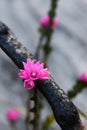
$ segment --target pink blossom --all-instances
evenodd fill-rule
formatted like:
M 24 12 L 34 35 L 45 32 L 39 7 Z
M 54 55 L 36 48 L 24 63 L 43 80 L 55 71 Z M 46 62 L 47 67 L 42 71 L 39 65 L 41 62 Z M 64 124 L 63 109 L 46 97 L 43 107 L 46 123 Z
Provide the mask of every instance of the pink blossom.
M 7 110 L 6 114 L 6 118 L 10 121 L 14 121 L 14 122 L 18 120 L 19 118 L 19 112 L 15 109 L 10 109 L 8 110 Z
M 20 78 L 24 79 L 24 87 L 30 90 L 31 89 L 33 88 L 35 84 L 34 85 L 34 80 L 42 79 L 43 80 L 48 79 L 48 78 L 50 74 L 50 72 L 46 69 L 48 68 L 44 68 L 44 64 L 39 62 L 38 60 L 35 64 L 34 61 L 32 61 L 29 59 L 25 62 L 23 62 L 24 68 L 24 70 L 20 70 L 20 72 L 18 74 Z
M 40 21 L 42 27 L 46 29 L 47 28 L 48 28 L 50 20 L 50 17 L 48 16 L 44 16 L 46 17 L 42 17 Z M 50 29 L 55 30 L 58 23 L 57 19 L 55 18 L 53 19 L 52 28 Z
M 87 83 L 87 74 L 86 73 L 82 73 L 79 78 L 79 80 Z
M 27 79 L 25 80 L 24 81 L 24 87 L 29 90 L 33 88 L 35 85 L 33 81 L 34 80 Z

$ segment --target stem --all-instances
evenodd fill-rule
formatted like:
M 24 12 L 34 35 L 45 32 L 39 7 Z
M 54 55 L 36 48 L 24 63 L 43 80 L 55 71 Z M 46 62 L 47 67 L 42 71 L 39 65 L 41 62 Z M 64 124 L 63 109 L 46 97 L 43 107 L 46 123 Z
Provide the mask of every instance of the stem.
M 30 122 L 31 125 L 32 123 L 33 129 L 34 130 L 38 130 L 39 120 L 39 114 L 38 107 L 38 103 L 37 90 L 35 86 L 33 93 L 33 97 L 31 97 L 31 99 L 34 103 L 33 109 L 32 107 L 30 110 L 30 112 L 33 112 L 34 116 L 34 117 Z
M 10 126 L 11 130 L 17 130 L 16 123 L 17 122 L 10 122 Z
M 26 117 L 25 122 L 26 126 L 26 130 L 29 130 L 29 126 L 30 116 L 30 96 L 28 92 L 28 98 L 26 104 Z
M 50 44 L 53 31 L 52 29 L 53 19 L 55 17 L 55 13 L 57 5 L 57 1 L 59 0 L 51 0 L 51 8 L 49 12 L 48 13 L 48 14 L 50 18 L 49 24 L 47 29 L 41 28 L 41 32 L 40 30 L 41 34 L 37 48 L 35 55 L 35 59 L 36 57 L 38 60 L 39 56 L 39 53 L 41 48 L 42 48 L 44 53 L 43 58 L 43 60 L 42 60 L 45 64 L 46 67 L 47 60 L 49 55 L 51 51 L 51 49 Z M 45 46 L 42 46 L 42 42 L 43 38 L 46 38 L 47 40 L 45 44 L 43 45 Z
M 85 88 L 87 87 L 87 83 L 83 82 L 78 80 L 76 84 L 74 85 L 72 89 L 68 91 L 68 96 L 71 98 L 73 98 L 78 94 Z
M 87 120 L 87 115 L 82 111 L 78 108 L 77 108 L 79 113 Z
M 35 86 L 34 91 L 34 99 L 35 97 L 34 104 L 35 105 L 34 108 L 35 108 L 34 117 L 35 124 L 34 125 L 33 130 L 38 130 L 39 117 L 38 104 L 38 103 L 37 90 Z
M 47 60 L 50 53 L 52 49 L 50 46 L 50 44 L 51 38 L 47 37 L 47 41 L 45 45 L 44 46 L 43 51 L 44 49 L 44 54 L 43 61 L 45 65 L 46 68 L 47 66 Z
M 43 35 L 41 35 L 39 41 L 38 45 L 36 49 L 35 58 L 38 59 L 39 59 L 39 54 L 40 50 L 42 47 L 42 45 Z
M 55 16 L 56 12 L 55 14 L 57 6 L 57 1 L 59 0 L 51 0 L 51 8 L 49 12 L 48 13 L 50 18 L 49 25 L 46 31 L 46 36 L 47 40 L 45 44 L 43 49 L 44 51 L 44 56 L 43 60 L 46 66 L 47 63 L 47 60 L 49 55 L 51 51 L 52 50 L 50 45 L 53 31 L 52 28 L 53 20 Z

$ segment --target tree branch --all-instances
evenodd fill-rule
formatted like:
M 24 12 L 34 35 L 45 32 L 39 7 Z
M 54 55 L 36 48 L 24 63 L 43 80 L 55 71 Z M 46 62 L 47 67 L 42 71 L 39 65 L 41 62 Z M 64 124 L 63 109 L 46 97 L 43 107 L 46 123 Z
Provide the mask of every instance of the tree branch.
M 37 80 L 35 83 L 35 85 L 40 92 L 44 95 L 51 107 L 53 111 L 55 118 L 57 122 L 63 130 L 80 130 L 81 126 L 81 124 L 80 120 L 79 115 L 76 108 L 73 103 L 72 103 L 64 92 L 55 82 L 51 76 L 50 77 L 48 80 Z M 4 24 L 1 21 L 0 24 L 0 46 L 3 51 L 11 58 L 18 67 L 18 68 L 23 69 L 23 65 L 22 62 L 25 62 L 27 59 L 28 58 L 35 60 L 34 58 L 24 46 L 19 42 L 18 42 L 16 38 L 9 28 Z

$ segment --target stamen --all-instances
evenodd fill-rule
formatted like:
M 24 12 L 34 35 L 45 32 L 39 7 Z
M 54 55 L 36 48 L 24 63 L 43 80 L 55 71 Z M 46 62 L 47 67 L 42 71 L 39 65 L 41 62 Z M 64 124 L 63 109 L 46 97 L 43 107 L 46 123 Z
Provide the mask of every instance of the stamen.
M 34 72 L 32 72 L 31 77 L 36 77 L 36 73 Z
M 28 81 L 27 84 L 30 85 L 30 81 Z

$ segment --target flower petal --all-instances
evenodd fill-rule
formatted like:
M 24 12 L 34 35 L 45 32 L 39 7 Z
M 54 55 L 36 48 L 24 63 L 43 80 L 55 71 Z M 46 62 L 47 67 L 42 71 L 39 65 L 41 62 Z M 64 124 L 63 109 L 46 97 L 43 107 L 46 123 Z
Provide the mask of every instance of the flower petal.
M 27 79 L 29 80 L 24 80 L 24 87 L 29 90 L 31 90 L 35 85 L 33 81 L 34 80 Z

